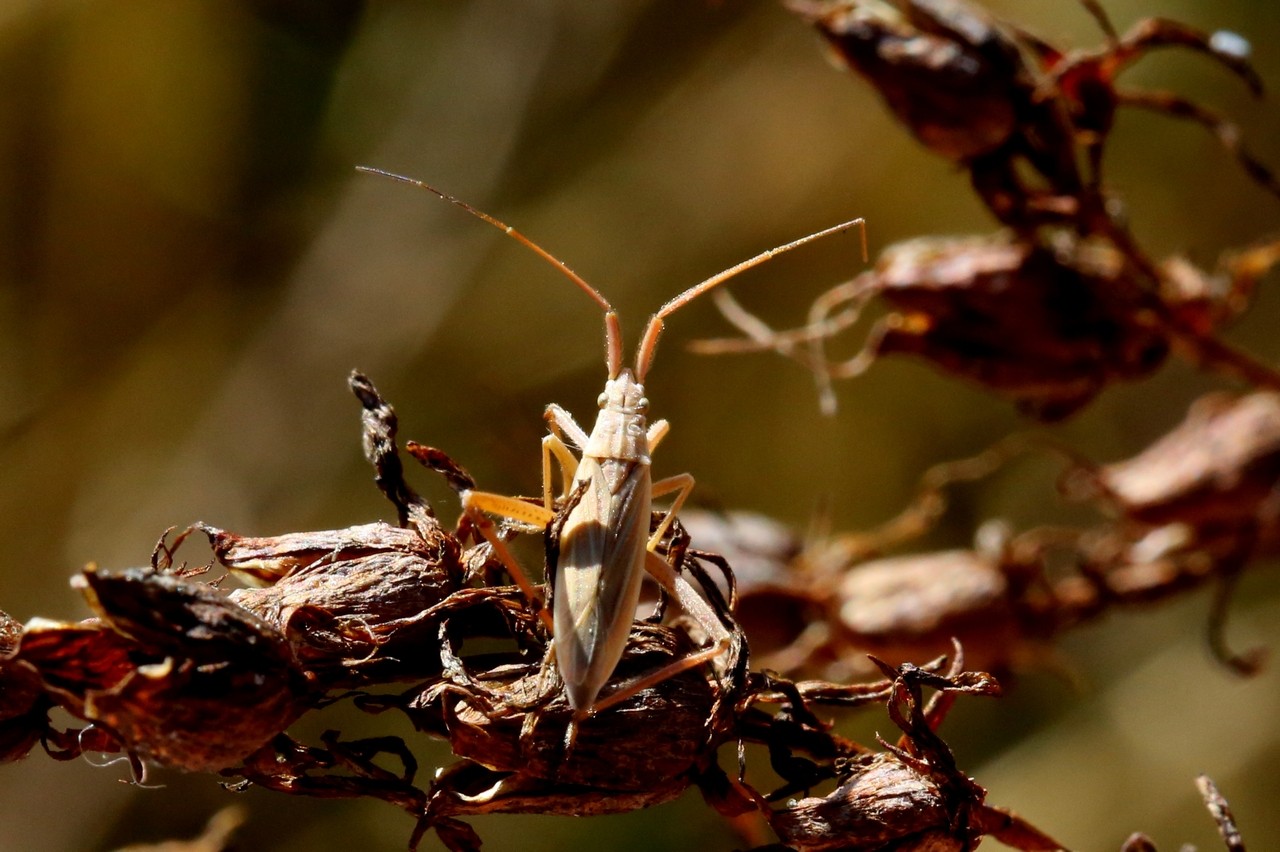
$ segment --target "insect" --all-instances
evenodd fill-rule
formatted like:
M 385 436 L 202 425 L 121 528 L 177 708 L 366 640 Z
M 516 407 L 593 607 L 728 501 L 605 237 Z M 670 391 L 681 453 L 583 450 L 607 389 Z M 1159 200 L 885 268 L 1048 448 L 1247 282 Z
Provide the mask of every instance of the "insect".
M 666 302 L 648 321 L 631 367 L 624 365 L 619 316 L 605 297 L 564 263 L 507 224 L 423 182 L 373 168 L 361 169 L 427 190 L 497 228 L 538 254 L 589 296 L 604 312 L 608 380 L 598 400 L 599 414 L 590 434 L 581 428 L 566 410 L 552 403 L 545 412 L 550 432 L 542 441 L 543 499 L 541 506 L 512 497 L 474 490 L 463 493 L 463 506 L 525 594 L 532 601 L 539 600 L 535 589 L 486 516 L 493 515 L 552 532 L 548 570 L 553 592 L 553 615 L 541 617 L 554 636 L 553 653 L 575 716 L 583 718 L 628 697 L 637 690 L 715 658 L 726 650 L 731 636 L 710 606 L 655 550 L 693 488 L 694 478 L 687 472 L 653 482 L 650 470 L 650 456 L 670 430 L 665 419 L 649 423 L 644 387 L 667 316 L 735 276 L 775 256 L 855 226 L 862 227 L 863 260 L 867 257 L 864 219 L 851 220 L 760 253 L 710 277 Z M 714 645 L 668 665 L 598 701 L 626 646 L 646 571 L 703 627 Z M 652 499 L 674 494 L 666 518 L 650 531 Z M 560 511 L 553 496 L 552 458 L 558 463 L 564 485 Z M 568 445 L 578 447 L 582 456 L 575 458 Z

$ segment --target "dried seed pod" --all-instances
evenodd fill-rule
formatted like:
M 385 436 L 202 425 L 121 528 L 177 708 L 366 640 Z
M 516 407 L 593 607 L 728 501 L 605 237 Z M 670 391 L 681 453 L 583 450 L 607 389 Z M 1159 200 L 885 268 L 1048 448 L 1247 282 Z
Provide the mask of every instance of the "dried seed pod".
M 284 637 L 268 624 L 208 586 L 137 568 L 112 575 L 89 571 L 75 579 L 100 619 L 75 625 L 36 621 L 25 628 L 16 658 L 37 670 L 45 690 L 62 707 L 107 733 L 116 748 L 142 758 L 189 771 L 215 771 L 232 766 L 276 735 L 307 709 L 315 695 L 293 663 Z
M 377 523 L 343 529 L 257 538 L 244 537 L 203 525 L 198 527 L 208 535 L 218 561 L 229 569 L 271 583 L 264 587 L 232 591 L 229 598 L 283 631 L 299 664 L 328 689 L 370 681 L 423 677 L 439 670 L 439 656 L 420 652 L 433 642 L 439 625 L 431 610 L 461 585 L 457 541 L 437 527 L 430 541 L 416 531 Z
M 1006 845 L 1026 851 L 1063 849 L 1062 845 L 1009 812 L 985 804 L 986 790 L 958 770 L 953 754 L 936 732 L 958 694 L 995 695 L 1000 688 L 988 674 L 961 671 L 962 664 L 958 658 L 947 676 L 936 675 L 908 664 L 894 669 L 880 662 L 881 670 L 893 678 L 887 702 L 888 715 L 904 733 L 899 742 L 880 753 L 859 755 L 837 762 L 839 786 L 828 795 L 795 801 L 771 814 L 770 822 L 785 845 L 796 852 L 875 852 L 893 850 L 904 852 L 960 852 L 976 847 L 984 835 L 992 835 Z M 923 687 L 940 690 L 927 705 L 923 699 Z
M 668 779 L 688 774 L 704 757 L 702 748 L 718 725 L 713 710 L 718 702 L 723 704 L 720 687 L 694 669 L 639 692 L 621 704 L 579 722 L 571 749 L 565 752 L 565 736 L 574 715 L 561 693 L 540 704 L 546 681 L 539 664 L 492 666 L 485 678 L 474 683 L 484 689 L 472 698 L 459 696 L 452 688 L 444 690 L 447 700 L 440 708 L 454 753 L 492 768 L 516 771 L 526 777 L 591 787 L 604 791 L 644 791 Z M 681 631 L 638 623 L 617 674 L 619 685 L 644 675 L 697 650 Z M 533 728 L 521 734 L 527 723 Z
M 104 627 L 146 649 L 179 654 L 200 663 L 219 663 L 250 656 L 257 657 L 273 666 L 287 664 L 289 658 L 278 632 L 257 616 L 229 601 L 226 594 L 208 584 L 161 573 L 148 568 L 134 568 L 112 573 L 88 570 L 72 578 L 71 585 L 82 593 Z M 29 629 L 24 635 L 23 646 L 30 633 Z
M 1264 653 L 1258 648 L 1242 655 L 1229 651 L 1223 634 L 1231 592 L 1241 571 L 1259 554 L 1275 552 L 1280 540 L 1280 392 L 1262 391 L 1238 397 L 1215 393 L 1195 401 L 1183 422 L 1134 458 L 1075 474 L 1064 483 L 1069 494 L 1103 495 L 1125 519 L 1120 531 L 1102 546 L 1114 551 L 1101 575 L 1111 593 L 1139 600 L 1149 598 L 1152 589 L 1193 586 L 1210 579 L 1219 580 L 1209 620 L 1209 642 L 1217 658 L 1243 674 L 1256 673 Z
M 457 581 L 448 572 L 456 566 L 457 543 L 445 533 L 425 538 L 416 531 L 379 522 L 335 530 L 293 533 L 264 537 L 242 536 L 201 523 L 194 527 L 207 535 L 218 562 L 238 576 L 251 580 L 256 585 L 269 586 L 317 563 L 346 561 L 377 553 L 400 552 L 416 555 L 437 565 L 437 577 L 424 577 L 430 587 L 446 588 Z
M 1183 422 L 1135 457 L 1101 467 L 1091 479 L 1125 517 L 1148 527 L 1182 524 L 1198 530 L 1254 524 L 1272 527 L 1277 517 L 1276 486 L 1280 479 L 1280 393 L 1267 391 L 1238 397 L 1213 393 L 1194 402 Z M 1075 485 L 1075 494 L 1089 494 L 1088 488 Z
M 1021 228 L 1049 222 L 1076 222 L 1088 232 L 1113 228 L 1100 187 L 1104 147 L 1120 105 L 1137 106 L 1205 125 L 1258 184 L 1279 195 L 1280 185 L 1271 171 L 1241 147 L 1239 129 L 1210 110 L 1174 93 L 1127 90 L 1117 85 L 1118 74 L 1155 47 L 1180 46 L 1208 56 L 1240 77 L 1257 96 L 1262 82 L 1248 61 L 1248 43 L 1232 33 L 1205 33 L 1178 22 L 1157 18 L 1143 18 L 1119 37 L 1097 3 L 1083 3 L 1107 35 L 1105 44 L 1097 50 L 1068 52 L 1024 30 L 995 20 L 979 5 L 958 0 L 907 0 L 894 4 L 862 0 L 791 0 L 789 7 L 814 26 L 830 44 L 840 60 L 874 86 L 897 118 L 932 152 L 968 167 L 976 190 L 1001 222 Z M 1082 173 L 1080 162 L 1089 163 L 1089 173 Z
M 39 678 L 34 669 L 15 658 L 22 631 L 21 625 L 5 612 L 0 611 L 0 764 L 24 758 L 45 733 L 48 726 L 47 711 L 52 704 L 44 693 Z
M 733 512 L 726 516 L 689 514 L 687 527 L 692 535 L 725 535 L 738 526 L 757 530 L 756 572 L 749 582 L 740 582 L 737 619 L 750 639 L 755 658 L 766 668 L 789 674 L 814 674 L 840 681 L 874 673 L 864 656 L 869 652 L 894 664 L 950 653 L 954 639 L 959 639 L 978 669 L 1000 671 L 1019 668 L 1045 656 L 1044 641 L 1058 625 L 1042 570 L 1043 551 L 1034 536 L 1017 537 L 1001 522 L 988 522 L 979 531 L 975 548 L 868 559 L 871 555 L 922 532 L 943 510 L 949 483 L 983 477 L 1023 446 L 1018 442 L 1006 442 L 977 457 L 937 465 L 925 476 L 920 495 L 906 511 L 874 532 L 833 536 L 798 549 L 800 539 L 775 523 Z
M 844 0 L 793 2 L 789 6 L 816 27 L 844 61 L 875 87 L 895 115 L 919 141 L 935 153 L 969 168 L 975 188 L 1001 223 L 1022 227 L 1046 221 L 1093 216 L 1101 206 L 1078 169 L 1075 134 L 1068 111 L 1054 94 L 1039 92 L 1040 71 L 1031 39 L 996 21 L 982 7 L 959 0 L 910 0 L 897 4 Z
M 1155 372 L 1174 348 L 1194 364 L 1280 391 L 1280 372 L 1212 336 L 1240 311 L 1257 281 L 1280 259 L 1280 240 L 1225 255 L 1216 273 L 1205 273 L 1176 256 L 1157 268 L 1121 232 L 1111 229 L 1106 236 L 1079 237 L 1064 230 L 1037 236 L 1003 232 L 985 236 L 914 239 L 886 247 L 873 269 L 824 293 L 812 304 L 807 326 L 777 332 L 722 293 L 717 303 L 725 317 L 747 335 L 743 338 L 698 341 L 692 348 L 707 354 L 771 350 L 795 359 L 815 373 L 825 411 L 834 412 L 831 380 L 861 375 L 881 356 L 894 353 L 914 354 L 1014 401 L 1022 411 L 1047 422 L 1071 416 L 1113 381 L 1135 380 Z M 878 296 L 894 310 L 874 325 L 859 353 L 844 362 L 830 362 L 825 342 L 858 323 L 863 308 Z
M 517 812 L 593 814 L 627 811 L 672 799 L 706 773 L 731 724 L 735 700 L 745 681 L 745 658 L 740 636 L 718 663 L 719 676 L 710 679 L 701 666 L 647 685 L 643 678 L 696 651 L 697 645 L 683 630 L 637 621 L 609 691 L 643 687 L 617 704 L 585 718 L 577 718 L 551 668 L 543 666 L 548 643 L 524 600 L 515 588 L 487 588 L 460 592 L 442 613 L 441 644 L 445 676 L 390 703 L 404 711 L 420 730 L 447 738 L 461 761 L 437 776 L 424 817 L 424 826 L 443 828 L 441 836 L 452 850 L 476 848 L 463 840 L 474 835 L 459 827 L 458 817 L 483 813 Z M 460 656 L 458 648 L 477 622 L 491 622 L 496 613 L 523 651 Z
M 945 509 L 949 483 L 982 478 L 1019 453 L 1040 447 L 1081 465 L 1074 478 L 1090 484 L 1096 497 L 1109 470 L 1095 471 L 1063 448 L 1014 435 L 975 457 L 937 465 L 924 475 L 920 493 L 907 509 L 875 531 L 844 534 L 812 542 L 789 558 L 765 548 L 755 553 L 756 576 L 740 587 L 740 618 L 763 666 L 788 674 L 814 674 L 838 681 L 866 676 L 857 666 L 866 651 L 896 663 L 944 653 L 953 637 L 960 638 L 978 668 L 1001 672 L 1042 664 L 1053 657 L 1050 641 L 1060 632 L 1090 620 L 1114 607 L 1158 601 L 1216 579 L 1229 580 L 1257 550 L 1271 548 L 1278 537 L 1271 497 L 1206 523 L 1189 524 L 1171 520 L 1182 508 L 1149 517 L 1158 527 L 1134 519 L 1145 513 L 1137 506 L 1123 525 L 1106 524 L 1091 530 L 1039 526 L 1017 534 L 998 520 L 982 525 L 973 548 L 868 559 L 925 531 Z M 1275 430 L 1268 429 L 1265 416 L 1236 427 L 1239 436 L 1210 440 L 1199 434 L 1189 440 L 1205 458 L 1214 457 L 1217 440 L 1232 442 L 1235 454 L 1251 460 L 1280 428 L 1280 409 Z M 1178 494 L 1168 481 L 1183 479 L 1197 461 L 1183 447 L 1170 450 L 1172 465 L 1157 460 L 1146 466 L 1166 483 L 1163 490 Z M 727 518 L 690 515 L 693 534 L 724 537 L 735 527 Z M 1214 649 L 1232 665 L 1246 670 L 1251 661 L 1226 653 L 1220 636 L 1223 603 L 1219 602 L 1212 621 Z M 1253 486 L 1255 499 L 1268 495 L 1274 471 L 1237 460 L 1261 480 Z M 774 535 L 770 540 L 797 543 L 798 538 Z
M 976 191 L 998 219 L 1018 232 L 1017 240 L 906 243 L 886 251 L 877 269 L 818 298 L 808 328 L 777 334 L 721 296 L 721 309 L 756 345 L 796 357 L 816 372 L 827 412 L 835 410 L 829 380 L 859 374 L 881 353 L 912 353 L 1010 398 L 1025 411 L 1045 421 L 1059 420 L 1077 411 L 1111 381 L 1142 378 L 1161 365 L 1173 343 L 1194 363 L 1280 391 L 1280 372 L 1211 336 L 1245 307 L 1255 281 L 1278 260 L 1274 241 L 1224 259 L 1217 274 L 1204 273 L 1177 256 L 1159 265 L 1148 258 L 1119 215 L 1120 203 L 1101 186 L 1103 152 L 1120 105 L 1140 106 L 1207 127 L 1257 184 L 1280 196 L 1280 179 L 1241 146 L 1239 129 L 1212 111 L 1174 93 L 1127 90 L 1117 84 L 1118 74 L 1153 49 L 1172 46 L 1193 50 L 1220 63 L 1260 95 L 1261 81 L 1248 60 L 1248 43 L 1231 32 L 1206 33 L 1167 19 L 1145 18 L 1119 36 L 1097 2 L 1083 1 L 1107 37 L 1096 51 L 1067 51 L 1016 27 L 995 21 L 979 6 L 960 0 L 792 0 L 791 8 L 814 25 L 847 64 L 877 88 L 897 117 L 931 150 L 968 168 Z M 845 364 L 827 364 L 821 342 L 854 321 L 863 302 L 878 293 L 899 310 L 878 326 L 865 350 Z M 703 351 L 733 351 L 732 342 L 704 342 Z M 842 316 L 829 317 L 834 306 L 854 301 Z M 1047 236 L 1045 226 L 1060 227 L 1064 233 Z
M 1014 400 L 1020 409 L 1042 420 L 1064 419 L 1087 403 L 1110 382 L 1147 376 L 1162 363 L 1170 349 L 1165 338 L 1133 298 L 1134 287 L 1119 280 L 1129 273 L 1123 259 L 1105 246 L 1061 237 L 1052 250 L 1002 232 L 993 236 L 950 239 L 923 238 L 888 247 L 875 267 L 873 289 L 902 313 L 889 316 L 874 333 L 868 349 L 876 355 L 907 353 L 922 356 L 949 372 L 965 377 Z
M 1022 112 L 1030 106 L 1037 82 L 1019 43 L 978 5 L 933 0 L 914 0 L 900 5 L 842 0 L 831 2 L 792 2 L 787 6 L 817 28 L 842 61 L 873 84 L 898 119 L 929 149 L 950 160 L 963 163 L 1004 148 L 1018 130 Z
M 967 837 L 957 837 L 949 821 L 947 804 L 940 790 L 926 774 L 914 769 L 893 753 L 887 752 L 868 756 L 851 764 L 837 789 L 827 796 L 804 798 L 777 812 L 771 820 L 783 843 L 797 852 L 877 852 L 882 849 L 900 852 L 961 852 L 972 847 Z M 1028 849 L 1058 849 L 1058 845 L 1014 847 Z
M 837 589 L 838 622 L 845 642 L 893 662 L 930 658 L 949 649 L 953 636 L 963 643 L 971 660 L 981 661 L 979 668 L 1004 668 L 1012 664 L 1023 632 L 1016 618 L 1008 576 L 997 555 L 970 550 L 952 550 L 879 559 L 852 566 L 839 581 Z
M 794 358 L 814 371 L 829 411 L 828 382 L 861 374 L 880 356 L 897 353 L 919 355 L 942 369 L 1011 399 L 1021 410 L 1043 421 L 1063 420 L 1089 402 L 1112 381 L 1140 379 L 1161 366 L 1170 351 L 1170 332 L 1161 318 L 1162 306 L 1147 290 L 1146 275 L 1107 239 L 1082 240 L 1062 231 L 1047 244 L 1005 231 L 987 236 L 915 239 L 887 247 L 872 270 L 827 292 L 814 303 L 807 327 L 789 332 L 760 331 L 764 324 L 724 299 L 719 303 L 729 319 L 749 334 L 749 340 L 702 341 L 695 349 L 710 353 L 769 348 Z M 877 295 L 895 309 L 875 325 L 861 351 L 846 362 L 830 363 L 825 355 L 825 340 L 854 324 L 863 307 Z

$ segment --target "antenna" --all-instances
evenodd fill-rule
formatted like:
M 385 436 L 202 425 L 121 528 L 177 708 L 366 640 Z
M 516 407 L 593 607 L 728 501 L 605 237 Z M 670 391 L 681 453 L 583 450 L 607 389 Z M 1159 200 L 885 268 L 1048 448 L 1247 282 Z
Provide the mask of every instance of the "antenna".
M 458 207 L 496 228 L 531 250 L 575 284 L 605 311 L 606 355 L 610 378 L 616 377 L 621 368 L 621 337 L 616 312 L 606 298 L 565 263 L 515 228 L 455 197 L 423 181 L 374 167 L 356 166 L 358 172 L 384 177 L 425 190 Z
M 651 318 L 636 354 L 636 378 L 642 383 L 655 355 L 657 343 L 664 327 L 664 319 L 698 297 L 740 274 L 777 256 L 828 236 L 841 233 L 856 225 L 860 228 L 862 257 L 864 264 L 868 258 L 868 252 L 865 219 L 856 218 L 770 249 L 730 267 L 689 288 L 664 304 Z

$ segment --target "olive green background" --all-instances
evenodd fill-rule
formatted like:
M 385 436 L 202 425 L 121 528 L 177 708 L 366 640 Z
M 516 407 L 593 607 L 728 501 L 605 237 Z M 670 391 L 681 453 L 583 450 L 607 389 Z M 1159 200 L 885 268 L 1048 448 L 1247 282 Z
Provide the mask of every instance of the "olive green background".
M 961 172 L 924 151 L 889 118 L 868 85 L 831 69 L 813 32 L 773 2 L 380 2 L 367 5 L 281 0 L 0 0 L 0 607 L 19 618 L 85 616 L 66 579 L 88 561 L 110 569 L 144 563 L 162 530 L 199 519 L 249 535 L 340 526 L 391 517 L 360 455 L 358 407 L 344 385 L 353 366 L 366 370 L 401 413 L 403 435 L 447 449 L 491 491 L 535 492 L 542 407 L 553 400 L 588 420 L 603 377 L 599 311 L 530 253 L 429 195 L 352 171 L 362 163 L 422 177 L 523 229 L 612 298 L 633 341 L 649 311 L 684 287 L 759 250 L 859 214 L 868 218 L 872 251 L 909 236 L 993 231 Z M 1015 808 L 1077 850 L 1116 850 L 1131 830 L 1148 831 L 1164 849 L 1217 843 L 1191 782 L 1203 770 L 1222 784 L 1254 849 L 1280 847 L 1280 674 L 1275 666 L 1244 682 L 1209 661 L 1203 642 L 1204 594 L 1151 613 L 1123 613 L 1064 639 L 1055 672 L 1026 675 L 1007 699 L 963 701 L 944 733 L 995 803 Z M 1024 423 L 1005 403 L 911 361 L 890 361 L 840 388 L 839 416 L 823 419 L 808 375 L 777 357 L 695 358 L 682 344 L 728 331 L 709 303 L 673 316 L 648 387 L 654 413 L 674 426 L 655 461 L 656 474 L 693 472 L 702 504 L 757 509 L 802 528 L 824 513 L 836 529 L 868 528 L 896 512 L 926 465 L 973 452 Z M 0 770 L 0 850 L 94 850 L 191 833 L 228 800 L 251 808 L 239 847 L 248 850 L 403 849 L 413 821 L 390 806 L 223 793 L 213 779 L 157 772 L 150 790 L 124 786 L 125 767 L 56 762 L 39 753 Z M 1218 252 L 1280 231 L 1280 201 L 1257 190 L 1200 128 L 1145 114 L 1124 113 L 1109 154 L 1109 180 L 1129 201 L 1133 225 L 1153 254 L 1182 250 L 1209 266 Z M 491 849 L 731 849 L 736 841 L 694 792 L 672 805 L 609 819 L 502 817 L 474 820 Z M 1178 421 L 1194 396 L 1228 383 L 1173 363 L 1148 382 L 1116 388 L 1053 433 L 1102 460 L 1130 455 Z M 961 494 L 945 525 L 920 546 L 963 545 L 981 520 L 1006 516 L 1019 526 L 1097 516 L 1057 502 L 1052 464 L 1029 461 Z M 1128 84 L 1171 87 L 1237 116 L 1253 151 L 1280 168 L 1280 111 L 1199 56 L 1166 50 L 1123 77 Z M 811 298 L 860 269 L 856 240 L 845 236 L 775 261 L 734 283 L 739 298 L 779 326 L 800 321 Z M 1106 4 L 1120 28 L 1151 12 L 1249 36 L 1263 77 L 1280 90 L 1280 18 L 1269 0 L 1114 2 Z M 1236 647 L 1280 644 L 1275 565 L 1263 565 L 1244 582 L 1229 634 Z M 1100 35 L 1075 3 L 999 3 L 1035 31 L 1070 44 L 1095 45 Z M 1274 275 L 1232 338 L 1265 359 L 1280 360 Z M 389 718 L 361 719 L 336 711 L 300 730 L 408 731 Z M 890 725 L 873 710 L 848 723 L 860 738 Z M 453 496 L 424 475 L 417 479 L 451 519 Z M 449 758 L 440 746 L 424 745 L 422 780 Z

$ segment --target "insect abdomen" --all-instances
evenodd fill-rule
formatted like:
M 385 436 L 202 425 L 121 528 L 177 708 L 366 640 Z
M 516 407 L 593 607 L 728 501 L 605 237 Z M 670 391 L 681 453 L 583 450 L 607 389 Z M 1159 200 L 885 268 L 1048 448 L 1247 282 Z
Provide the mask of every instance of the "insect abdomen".
M 580 502 L 571 511 L 561 534 L 554 603 L 556 659 L 571 706 L 578 711 L 589 709 L 612 674 L 624 650 L 635 615 L 645 564 L 651 500 L 651 480 L 648 465 L 587 457 L 579 464 L 578 481 L 593 480 Z

